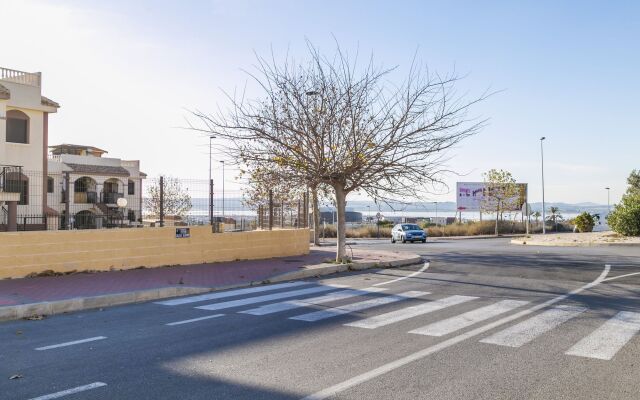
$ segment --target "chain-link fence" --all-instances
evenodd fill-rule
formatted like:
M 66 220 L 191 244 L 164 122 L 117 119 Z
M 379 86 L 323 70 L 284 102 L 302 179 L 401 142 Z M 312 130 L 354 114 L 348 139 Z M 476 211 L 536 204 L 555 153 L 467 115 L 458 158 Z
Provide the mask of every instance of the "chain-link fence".
M 135 177 L 123 175 L 89 174 L 72 171 L 50 171 L 46 176 L 40 171 L 27 171 L 19 167 L 0 167 L 0 231 L 19 230 L 96 229 L 172 226 L 211 225 L 216 229 L 227 231 L 245 231 L 259 229 L 277 229 L 303 227 L 308 227 L 308 200 L 305 194 L 299 199 L 273 200 L 273 193 L 269 198 L 246 201 L 242 190 L 223 190 L 207 180 L 185 179 L 166 176 L 155 178 Z

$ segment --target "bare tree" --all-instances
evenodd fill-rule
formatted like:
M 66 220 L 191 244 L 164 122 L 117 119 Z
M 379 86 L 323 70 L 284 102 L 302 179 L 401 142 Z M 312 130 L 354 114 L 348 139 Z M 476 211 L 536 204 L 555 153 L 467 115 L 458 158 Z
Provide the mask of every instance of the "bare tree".
M 487 96 L 467 101 L 454 91 L 458 78 L 454 75 L 442 76 L 433 74 L 413 64 L 404 80 L 398 86 L 389 83 L 395 70 L 376 67 L 372 59 L 360 68 L 357 60 L 352 62 L 338 47 L 334 56 L 324 58 L 313 45 L 308 43 L 309 59 L 307 63 L 297 63 L 289 59 L 279 64 L 273 57 L 269 60 L 258 57 L 257 72 L 250 74 L 264 94 L 254 99 L 248 99 L 243 95 L 228 95 L 231 108 L 212 114 L 194 112 L 200 123 L 191 128 L 229 139 L 230 148 L 226 150 L 242 163 L 276 166 L 290 181 L 329 185 L 333 189 L 338 216 L 336 261 L 343 262 L 347 260 L 345 248 L 345 212 L 347 195 L 357 191 L 383 201 L 392 197 L 410 198 L 423 196 L 442 184 L 442 173 L 447 172 L 445 152 L 469 136 L 478 132 L 485 122 L 467 117 L 469 108 Z
M 183 189 L 182 185 L 179 179 L 172 177 L 164 177 L 163 200 L 163 204 L 166 215 L 182 217 L 192 208 L 192 204 L 191 197 L 186 189 Z M 145 209 L 152 215 L 156 217 L 160 215 L 160 179 L 154 179 L 147 187 L 147 194 L 144 201 Z
M 519 190 L 515 180 L 509 171 L 492 169 L 483 174 L 485 185 L 485 193 L 483 197 L 483 203 L 481 206 L 484 211 L 491 213 L 496 212 L 495 235 L 499 235 L 499 221 L 502 220 L 503 211 L 512 209 L 517 201 Z

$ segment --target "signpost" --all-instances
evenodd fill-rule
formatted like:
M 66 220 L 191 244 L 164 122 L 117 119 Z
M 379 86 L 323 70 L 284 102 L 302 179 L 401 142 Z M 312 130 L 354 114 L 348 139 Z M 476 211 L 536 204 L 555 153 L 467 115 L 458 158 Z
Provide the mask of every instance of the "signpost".
M 458 212 L 467 211 L 483 212 L 492 209 L 489 198 L 486 198 L 485 195 L 487 190 L 485 182 L 458 182 L 456 185 L 456 200 Z M 518 194 L 510 200 L 506 202 L 507 206 L 503 211 L 521 211 L 523 206 L 526 202 L 527 196 L 527 183 L 518 183 Z

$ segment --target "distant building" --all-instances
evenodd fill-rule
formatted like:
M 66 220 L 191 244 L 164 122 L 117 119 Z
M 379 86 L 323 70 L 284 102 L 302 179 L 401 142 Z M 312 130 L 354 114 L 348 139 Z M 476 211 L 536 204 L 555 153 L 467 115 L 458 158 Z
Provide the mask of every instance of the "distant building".
M 328 224 L 332 224 L 335 220 L 337 223 L 337 212 L 335 208 L 328 207 L 320 209 L 320 223 L 324 222 Z M 345 214 L 347 224 L 348 223 L 362 223 L 363 219 L 362 213 L 347 208 Z

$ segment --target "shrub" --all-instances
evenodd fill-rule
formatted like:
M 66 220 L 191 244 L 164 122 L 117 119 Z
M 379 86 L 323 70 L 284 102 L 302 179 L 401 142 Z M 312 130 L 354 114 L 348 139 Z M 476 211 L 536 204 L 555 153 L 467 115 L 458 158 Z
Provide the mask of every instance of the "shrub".
M 640 236 L 640 194 L 635 193 L 631 193 L 623 196 L 621 203 L 615 206 L 613 211 L 607 216 L 607 221 L 612 230 L 620 234 L 627 236 Z
M 575 218 L 573 222 L 575 223 L 576 227 L 579 232 L 592 232 L 595 225 L 595 220 L 594 216 L 589 213 L 583 212 Z

